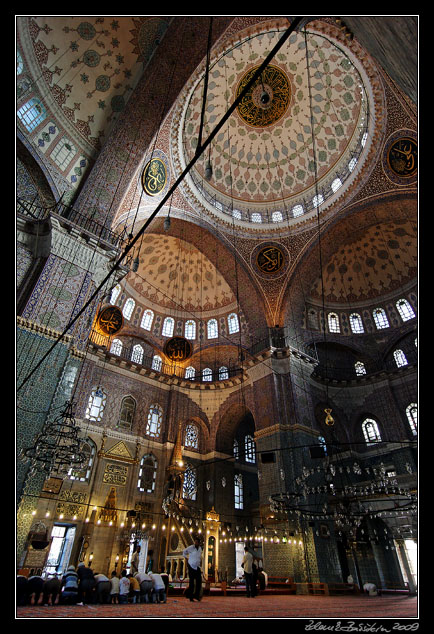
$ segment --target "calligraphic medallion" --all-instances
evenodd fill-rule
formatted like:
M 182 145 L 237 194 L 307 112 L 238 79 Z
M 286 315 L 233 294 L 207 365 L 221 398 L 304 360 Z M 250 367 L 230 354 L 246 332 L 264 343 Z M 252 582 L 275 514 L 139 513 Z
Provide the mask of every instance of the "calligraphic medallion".
M 97 327 L 99 331 L 106 335 L 110 336 L 115 334 L 120 331 L 123 325 L 123 316 L 121 311 L 118 307 L 114 306 L 107 306 L 102 309 L 98 316 L 97 321 Z
M 166 184 L 167 178 L 167 173 L 165 163 L 159 158 L 152 158 L 145 167 L 142 174 L 142 186 L 145 192 L 146 193 L 151 196 L 155 196 L 161 193 Z
M 164 350 L 164 354 L 172 361 L 179 362 L 183 361 L 187 359 L 191 356 L 192 352 L 192 346 L 190 342 L 186 339 L 182 337 L 172 337 L 165 345 Z
M 387 159 L 391 170 L 400 177 L 405 178 L 411 178 L 417 171 L 417 144 L 415 140 L 409 137 L 403 137 L 393 142 L 388 151 Z
M 265 69 L 260 76 L 249 89 L 240 102 L 237 108 L 239 116 L 250 126 L 258 128 L 263 128 L 271 125 L 277 122 L 285 113 L 290 103 L 291 97 L 291 87 L 289 79 L 286 75 L 280 68 L 269 65 Z M 238 86 L 236 94 L 237 98 L 260 66 L 256 66 L 248 71 L 242 78 Z
M 256 259 L 258 268 L 264 273 L 269 274 L 273 274 L 279 272 L 285 264 L 285 256 L 282 250 L 274 245 L 270 245 L 262 248 L 257 254 Z
M 290 261 L 290 254 L 283 244 L 272 241 L 267 241 L 257 245 L 251 253 L 250 258 L 251 265 L 262 278 L 269 281 L 280 278 L 288 272 Z

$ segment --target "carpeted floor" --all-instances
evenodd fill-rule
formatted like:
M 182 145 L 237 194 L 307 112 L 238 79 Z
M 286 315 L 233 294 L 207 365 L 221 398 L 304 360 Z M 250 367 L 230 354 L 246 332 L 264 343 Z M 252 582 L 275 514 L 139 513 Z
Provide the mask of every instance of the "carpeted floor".
M 318 619 L 322 618 L 393 619 L 415 619 L 418 615 L 418 604 L 417 597 L 401 596 L 396 595 L 377 597 L 359 596 L 327 597 L 297 595 L 289 596 L 261 596 L 253 598 L 241 597 L 204 597 L 201 602 L 192 602 L 182 597 L 169 597 L 166 604 L 91 605 L 87 606 L 35 606 L 17 607 L 16 612 L 16 619 L 44 618 L 69 619 L 110 618 L 120 619 L 129 618 L 184 618 L 217 619 Z

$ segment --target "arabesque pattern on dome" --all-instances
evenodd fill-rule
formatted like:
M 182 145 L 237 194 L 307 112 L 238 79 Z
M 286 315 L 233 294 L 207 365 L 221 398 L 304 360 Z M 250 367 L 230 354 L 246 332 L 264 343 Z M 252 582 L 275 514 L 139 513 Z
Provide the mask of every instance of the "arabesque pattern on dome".
M 102 16 L 30 16 L 27 22 L 19 21 L 20 34 L 28 55 L 33 50 L 33 73 L 42 87 L 43 97 L 51 99 L 61 110 L 80 138 L 98 149 L 110 125 L 124 109 L 143 70 L 143 64 L 151 56 L 158 38 L 162 36 L 168 24 L 168 18 L 163 16 Z
M 324 285 L 324 298 L 326 302 L 347 303 L 353 301 L 366 301 L 392 292 L 411 282 L 416 277 L 415 256 L 417 249 L 417 237 L 414 225 L 411 221 L 403 222 L 391 222 L 370 226 L 364 233 L 357 231 L 352 240 L 342 245 L 323 267 L 323 281 L 318 277 L 312 286 L 310 292 L 310 298 L 320 300 L 322 296 L 322 281 Z
M 140 252 L 140 263 L 137 273 L 129 272 L 128 277 L 128 283 L 141 297 L 147 305 L 155 305 L 163 309 L 173 311 L 190 311 L 194 313 L 205 311 L 218 311 L 228 309 L 236 304 L 236 299 L 228 284 L 220 274 L 213 263 L 195 247 L 184 240 L 168 235 L 158 235 L 149 233 L 145 235 Z
M 330 184 L 339 176 L 342 185 L 353 169 L 348 167 L 354 157 L 358 160 L 367 140 L 368 102 L 367 92 L 353 56 L 329 37 L 318 32 L 308 31 L 306 35 L 301 32 L 292 34 L 272 61 L 276 87 L 265 72 L 229 120 L 191 171 L 191 178 L 209 201 L 214 198 L 216 208 L 228 205 L 231 196 L 239 210 L 284 210 L 305 198 L 312 199 L 316 192 L 315 177 L 320 193 L 335 193 Z M 209 134 L 236 98 L 239 87 L 251 71 L 259 65 L 277 42 L 285 27 L 269 27 L 270 31 L 244 36 L 241 42 L 216 53 L 210 65 L 204 135 Z M 182 163 L 187 165 L 196 152 L 203 97 L 203 81 L 196 77 L 185 96 L 177 149 L 182 155 Z M 278 105 L 281 111 L 271 118 L 265 116 L 273 106 L 273 90 L 279 93 Z M 212 178 L 208 182 L 204 176 L 208 158 L 212 167 Z M 264 89 L 271 97 L 270 102 L 261 105 L 260 94 Z M 287 99 L 282 99 L 281 92 L 287 81 Z M 315 122 L 312 136 L 311 113 Z

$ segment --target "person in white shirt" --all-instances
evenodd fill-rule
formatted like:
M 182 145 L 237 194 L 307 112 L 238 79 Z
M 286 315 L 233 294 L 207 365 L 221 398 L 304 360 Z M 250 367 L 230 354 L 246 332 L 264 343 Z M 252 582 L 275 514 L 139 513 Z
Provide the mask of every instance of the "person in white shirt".
M 246 587 L 247 597 L 256 597 L 256 589 L 253 576 L 253 556 L 248 547 L 245 547 L 245 552 L 243 560 L 241 564 L 244 570 L 244 575 L 246 582 Z
M 166 603 L 166 588 L 163 580 L 160 574 L 151 572 L 148 573 L 151 578 L 153 586 L 152 587 L 152 602 L 160 603 L 161 602 Z
M 195 599 L 199 601 L 202 599 L 200 594 L 202 582 L 201 562 L 202 556 L 202 549 L 200 545 L 200 541 L 197 536 L 194 540 L 194 544 L 184 549 L 183 555 L 187 560 L 189 580 L 188 596 L 191 602 Z
M 119 603 L 119 585 L 120 581 L 118 576 L 117 575 L 116 571 L 113 571 L 112 574 L 110 582 L 111 586 L 110 593 L 110 603 L 114 604 Z
M 151 595 L 153 584 L 152 580 L 149 574 L 143 571 L 136 574 L 135 577 L 139 583 L 140 587 L 140 603 L 148 603 L 152 600 Z
M 109 603 L 110 599 L 110 595 L 111 585 L 110 581 L 107 576 L 101 573 L 96 573 L 94 576 L 96 584 L 95 588 L 96 592 L 96 598 L 98 603 L 103 604 Z
M 127 570 L 122 570 L 121 577 L 119 585 L 119 604 L 128 604 L 128 598 L 130 586 L 130 581 L 127 575 Z

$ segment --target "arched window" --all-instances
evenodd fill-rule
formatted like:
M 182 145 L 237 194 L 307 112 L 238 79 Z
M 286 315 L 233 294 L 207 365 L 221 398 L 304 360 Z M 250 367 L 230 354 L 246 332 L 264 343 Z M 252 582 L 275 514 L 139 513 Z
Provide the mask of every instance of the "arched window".
M 403 351 L 399 349 L 398 349 L 393 352 L 393 354 L 397 367 L 402 367 L 408 365 L 408 362 L 405 355 Z
M 212 381 L 212 370 L 209 368 L 204 368 L 202 372 L 202 380 L 205 381 Z
M 148 309 L 144 311 L 141 322 L 141 327 L 146 330 L 150 331 L 151 329 L 152 324 L 154 316 L 154 314 L 152 310 Z
M 324 450 L 324 454 L 327 455 L 327 447 L 325 438 L 323 436 L 319 436 L 318 438 L 318 442 L 320 446 Z
M 217 320 L 213 318 L 214 319 L 210 319 L 207 323 L 207 333 L 208 339 L 218 338 L 218 325 Z
M 185 338 L 187 339 L 194 340 L 196 336 L 196 322 L 193 320 L 187 320 L 185 324 Z
M 119 284 L 117 284 L 112 290 L 111 296 L 110 299 L 110 304 L 115 304 L 116 301 L 121 291 L 121 288 Z
M 348 166 L 349 171 L 353 171 L 357 163 L 357 158 L 354 157 L 349 161 Z
M 415 314 L 409 302 L 405 299 L 400 299 L 396 302 L 396 306 L 399 313 L 403 321 L 406 321 L 415 317 Z
M 135 302 L 132 298 L 128 298 L 126 302 L 125 303 L 123 310 L 123 315 L 126 319 L 130 319 L 133 312 L 135 306 Z
M 324 202 L 324 198 L 322 194 L 319 194 L 313 197 L 312 202 L 315 209 L 317 207 Z
M 245 461 L 251 463 L 255 463 L 256 457 L 255 447 L 255 443 L 253 437 L 250 435 L 246 435 L 244 440 L 245 456 Z
M 154 437 L 159 437 L 161 432 L 162 419 L 163 415 L 163 411 L 160 405 L 156 404 L 152 404 L 149 410 L 147 423 L 146 430 L 146 435 Z
M 196 372 L 194 367 L 190 366 L 186 368 L 185 373 L 185 378 L 191 380 L 195 378 L 195 374 Z
M 223 366 L 219 368 L 219 380 L 224 380 L 229 379 L 229 375 L 228 368 L 224 366 Z
M 17 63 L 16 70 L 16 74 L 19 75 L 22 73 L 24 67 L 22 57 L 19 51 L 17 49 L 17 58 L 16 65 Z
M 240 220 L 242 217 L 241 211 L 237 209 L 234 208 L 232 211 L 232 214 L 233 218 L 238 219 Z
M 331 185 L 331 188 L 334 194 L 342 185 L 342 182 L 340 178 L 339 179 L 338 177 L 334 179 Z
M 80 467 L 75 469 L 71 468 L 68 472 L 68 478 L 71 480 L 78 480 L 82 482 L 89 482 L 94 462 L 96 451 L 96 445 L 91 439 L 87 438 L 82 442 L 81 450 L 85 455 L 85 459 L 83 463 Z
M 122 342 L 118 339 L 114 339 L 112 342 L 110 349 L 110 352 L 115 355 L 120 356 L 123 346 Z
M 172 337 L 174 330 L 174 319 L 171 317 L 166 317 L 163 323 L 162 334 L 163 336 Z
M 260 213 L 256 212 L 255 212 L 251 214 L 251 221 L 255 223 L 261 223 L 262 221 L 262 217 Z
M 199 431 L 197 426 L 193 423 L 188 423 L 185 429 L 184 443 L 184 447 L 187 448 L 199 449 Z
M 57 144 L 50 156 L 51 159 L 57 164 L 60 169 L 66 169 L 69 164 L 75 155 L 77 150 L 73 143 L 65 137 Z
M 105 407 L 107 396 L 100 386 L 93 389 L 89 398 L 88 404 L 85 415 L 86 418 L 92 421 L 99 422 L 102 418 L 103 412 Z
M 134 398 L 130 396 L 127 396 L 122 399 L 119 417 L 118 427 L 123 429 L 130 430 L 132 429 L 133 421 L 136 408 L 136 402 Z
M 411 403 L 406 409 L 406 413 L 409 424 L 412 431 L 413 435 L 417 435 L 417 404 L 415 403 Z
M 283 216 L 281 211 L 274 211 L 272 214 L 272 222 L 282 222 L 283 220 Z
M 192 465 L 188 464 L 184 473 L 183 490 L 183 496 L 185 499 L 196 500 L 197 488 L 197 474 L 196 469 L 193 468 Z
M 243 509 L 243 480 L 241 474 L 236 474 L 234 477 L 234 505 L 236 509 Z
M 234 439 L 233 444 L 233 454 L 236 460 L 237 459 L 239 458 L 239 444 L 237 439 Z
M 362 333 L 364 332 L 364 328 L 361 316 L 357 313 L 352 313 L 349 318 L 350 326 L 353 333 Z
M 373 312 L 373 316 L 375 324 L 378 330 L 379 329 L 387 328 L 389 327 L 389 323 L 385 312 L 383 308 L 376 308 Z
M 364 363 L 360 361 L 357 361 L 355 364 L 355 368 L 356 374 L 357 376 L 361 376 L 366 374 L 366 369 Z
M 376 443 L 381 441 L 381 436 L 376 421 L 368 418 L 363 421 L 362 425 L 362 429 L 365 440 L 368 445 Z
M 162 366 L 162 358 L 158 355 L 154 355 L 152 361 L 151 368 L 156 371 L 161 372 Z
M 131 359 L 134 363 L 141 364 L 142 364 L 143 361 L 144 351 L 141 345 L 140 344 L 136 344 L 133 348 L 132 352 Z
M 40 100 L 36 98 L 32 98 L 21 107 L 17 112 L 18 117 L 23 124 L 26 128 L 28 132 L 33 131 L 46 117 L 46 112 L 45 108 Z
M 303 205 L 298 204 L 294 206 L 292 210 L 293 216 L 294 218 L 304 214 L 304 210 L 302 206 Z
M 337 314 L 335 313 L 329 313 L 328 316 L 328 321 L 329 331 L 335 333 L 339 333 L 340 331 L 339 319 Z
M 239 324 L 238 317 L 236 313 L 233 313 L 228 316 L 228 330 L 229 334 L 233 334 L 239 331 Z
M 137 488 L 142 492 L 151 493 L 155 491 L 157 471 L 157 461 L 153 454 L 145 454 L 140 461 Z

